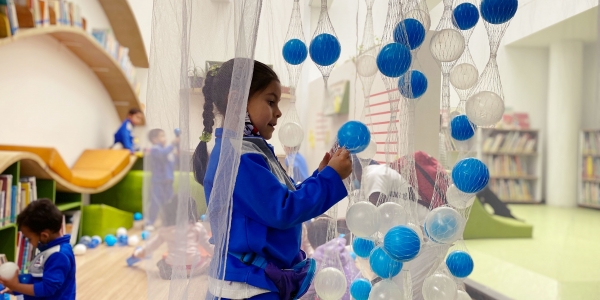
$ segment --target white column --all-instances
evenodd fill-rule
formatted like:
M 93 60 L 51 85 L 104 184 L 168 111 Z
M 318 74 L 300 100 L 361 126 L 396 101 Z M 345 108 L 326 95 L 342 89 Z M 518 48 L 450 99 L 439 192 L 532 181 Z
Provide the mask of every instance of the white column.
M 549 78 L 547 116 L 547 128 L 546 191 L 545 195 L 548 205 L 554 206 L 571 207 L 576 205 L 578 175 L 579 135 L 582 115 L 583 61 L 584 44 L 580 41 L 559 41 L 550 45 L 549 66 Z

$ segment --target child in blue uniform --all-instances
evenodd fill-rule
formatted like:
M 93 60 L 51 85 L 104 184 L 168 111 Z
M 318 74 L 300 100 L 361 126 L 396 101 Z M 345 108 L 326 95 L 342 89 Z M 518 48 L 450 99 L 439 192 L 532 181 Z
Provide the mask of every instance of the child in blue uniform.
M 271 138 L 281 113 L 278 107 L 281 93 L 281 85 L 274 71 L 262 63 L 255 61 L 250 87 L 241 157 L 233 194 L 233 206 L 224 279 L 209 277 L 209 292 L 224 299 L 295 299 L 305 292 L 312 278 L 311 273 L 314 261 L 307 261 L 304 253 L 300 251 L 302 223 L 320 215 L 348 195 L 342 180 L 350 175 L 352 168 L 349 151 L 341 149 L 332 155 L 326 154 L 317 171 L 298 186 L 293 183 L 277 160 L 272 147 L 265 141 Z M 207 144 L 211 135 L 214 123 L 213 105 L 221 115 L 225 115 L 234 61 L 230 60 L 222 65 L 216 74 L 208 74 L 203 90 L 205 102 L 203 117 L 204 127 L 203 137 L 194 154 L 194 168 L 197 182 L 204 183 L 206 199 L 210 199 L 222 143 L 222 129 L 217 129 L 215 145 L 208 160 Z M 227 217 L 211 215 L 210 220 L 213 229 Z M 213 259 L 212 264 L 219 264 L 218 259 Z M 213 238 L 223 238 L 215 234 Z M 215 243 L 222 244 L 223 240 Z
M 60 231 L 62 226 L 62 214 L 56 206 L 48 199 L 40 199 L 30 203 L 19 215 L 17 219 L 17 224 L 20 230 L 33 246 L 38 248 L 40 252 L 31 262 L 28 271 L 31 283 L 20 283 L 17 274 L 10 280 L 0 280 L 0 283 L 7 288 L 0 293 L 7 292 L 24 294 L 24 299 L 55 299 L 66 300 L 75 299 L 76 293 L 76 279 L 75 275 L 76 267 L 74 255 L 70 243 L 70 235 L 62 235 Z
M 151 229 L 156 220 L 160 209 L 173 195 L 174 168 L 178 161 L 177 146 L 179 142 L 178 136 L 168 147 L 165 132 L 161 129 L 153 129 L 149 131 L 148 137 L 152 144 L 152 146 L 146 154 L 151 175 L 151 184 L 149 196 L 150 200 L 148 215 L 146 222 L 147 229 Z
M 143 118 L 143 114 L 141 110 L 137 108 L 133 108 L 129 110 L 127 118 L 125 120 L 114 135 L 114 144 L 118 143 L 122 144 L 123 148 L 129 150 L 133 153 L 135 151 L 134 146 L 134 138 L 131 133 L 134 126 L 138 126 L 142 124 Z

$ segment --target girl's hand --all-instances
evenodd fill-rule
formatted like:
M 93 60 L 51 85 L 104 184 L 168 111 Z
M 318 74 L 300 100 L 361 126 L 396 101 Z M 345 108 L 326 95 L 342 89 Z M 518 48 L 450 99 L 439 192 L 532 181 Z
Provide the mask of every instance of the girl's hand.
M 349 151 L 345 149 L 338 149 L 334 155 L 331 158 L 328 164 L 328 166 L 334 169 L 342 179 L 346 179 L 351 174 L 352 170 L 352 162 Z
M 318 171 L 321 172 L 329 163 L 331 158 L 331 154 L 327 152 L 323 158 L 319 166 Z

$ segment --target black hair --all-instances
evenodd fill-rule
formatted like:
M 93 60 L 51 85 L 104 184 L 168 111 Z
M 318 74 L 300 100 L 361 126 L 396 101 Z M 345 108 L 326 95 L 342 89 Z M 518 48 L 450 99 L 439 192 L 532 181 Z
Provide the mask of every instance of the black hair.
M 51 200 L 43 198 L 45 199 L 39 199 L 32 202 L 17 216 L 17 224 L 20 229 L 23 226 L 27 227 L 28 229 L 37 234 L 41 234 L 45 230 L 49 230 L 53 233 L 59 232 L 61 230 L 63 217 L 62 212 L 53 204 Z
M 128 113 L 129 116 L 134 115 L 140 113 L 142 113 L 141 109 L 137 108 L 131 108 Z
M 220 115 L 225 116 L 227 108 L 228 95 L 230 90 L 231 80 L 235 60 L 231 59 L 221 65 L 218 71 L 208 71 L 205 80 L 203 89 L 202 89 L 205 101 L 203 109 L 203 124 L 204 126 L 203 133 L 212 134 L 213 130 L 215 116 L 214 107 Z M 253 72 L 248 95 L 251 97 L 256 93 L 264 90 L 274 81 L 280 82 L 276 73 L 268 66 L 256 60 L 254 62 Z M 202 185 L 204 184 L 204 179 L 208 163 L 208 153 L 207 142 L 200 141 L 193 155 L 193 168 L 196 181 Z
M 177 225 L 177 215 L 178 205 L 183 204 L 179 202 L 179 197 L 175 194 L 162 208 L 162 225 L 166 227 L 173 226 Z M 196 202 L 192 197 L 189 196 L 187 206 L 188 204 L 188 219 L 189 223 L 196 223 L 198 220 L 198 212 Z
M 148 134 L 148 138 L 151 143 L 155 137 L 156 138 L 161 132 L 163 132 L 165 131 L 159 128 L 155 128 L 155 129 L 150 130 Z
M 322 215 L 311 222 L 307 225 L 307 236 L 310 243 L 314 250 L 327 242 L 328 226 L 331 221 L 331 217 L 326 215 Z M 347 227 L 345 219 L 339 219 L 336 221 L 337 225 L 339 234 L 345 234 L 346 244 L 349 245 L 350 236 L 350 232 Z

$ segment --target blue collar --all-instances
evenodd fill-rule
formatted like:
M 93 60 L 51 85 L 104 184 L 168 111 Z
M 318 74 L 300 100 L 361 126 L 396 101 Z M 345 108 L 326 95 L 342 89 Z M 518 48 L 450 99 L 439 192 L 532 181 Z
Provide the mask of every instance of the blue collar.
M 243 138 L 250 138 L 257 139 L 261 139 L 264 141 L 274 154 L 275 154 L 274 149 L 274 147 L 270 144 L 262 137 L 253 137 L 255 136 L 248 137 L 244 136 Z M 215 131 L 215 138 L 217 139 L 221 139 L 223 135 L 223 128 L 216 128 Z
M 58 238 L 51 241 L 47 244 L 38 243 L 38 247 L 37 247 L 40 251 L 44 251 L 48 249 L 57 245 L 70 243 L 70 238 L 72 237 L 68 234 Z

